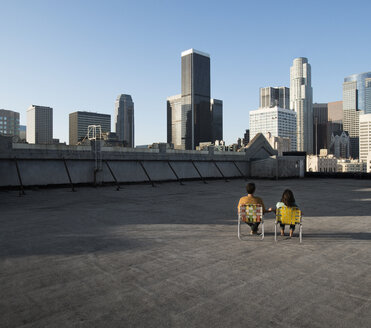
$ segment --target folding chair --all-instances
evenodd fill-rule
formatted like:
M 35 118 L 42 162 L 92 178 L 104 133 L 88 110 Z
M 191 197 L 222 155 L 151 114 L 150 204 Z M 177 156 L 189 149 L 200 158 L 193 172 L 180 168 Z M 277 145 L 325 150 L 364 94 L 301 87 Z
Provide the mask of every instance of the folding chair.
M 299 225 L 299 230 L 300 244 L 302 241 L 302 214 L 300 209 L 296 207 L 289 207 L 283 206 L 285 207 L 277 208 L 276 211 L 275 232 L 275 241 L 277 241 L 277 225 L 280 223 L 287 225 Z
M 258 204 L 246 204 L 248 205 L 243 205 L 239 207 L 238 220 L 238 237 L 241 241 L 241 231 L 240 224 L 241 226 L 241 221 L 244 222 L 254 223 L 261 222 L 262 226 L 262 232 L 260 236 L 264 239 L 264 227 L 263 212 L 262 205 Z

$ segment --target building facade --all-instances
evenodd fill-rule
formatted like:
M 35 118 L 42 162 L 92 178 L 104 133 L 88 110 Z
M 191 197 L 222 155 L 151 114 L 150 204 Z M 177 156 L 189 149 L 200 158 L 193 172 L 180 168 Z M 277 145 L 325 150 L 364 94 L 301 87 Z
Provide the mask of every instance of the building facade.
M 6 136 L 19 136 L 20 130 L 19 119 L 20 121 L 20 113 L 16 112 L 10 110 L 0 109 L 0 134 Z
M 328 110 L 328 120 L 329 122 L 340 123 L 342 124 L 343 116 L 343 102 L 341 101 L 336 101 L 334 102 L 330 102 L 327 104 Z
M 27 123 L 26 138 L 28 143 L 33 144 L 53 144 L 53 108 L 45 106 L 31 105 L 27 111 Z
M 111 116 L 107 114 L 103 114 L 91 112 L 83 111 L 78 111 L 69 114 L 69 145 L 76 145 L 80 142 L 87 136 L 88 130 L 88 125 L 101 125 L 101 133 L 107 133 L 111 131 Z
M 26 133 L 27 129 L 26 125 L 19 125 L 19 136 L 20 140 L 25 141 L 26 141 Z
M 179 95 L 167 98 L 167 142 L 174 144 L 174 147 L 187 150 L 194 150 L 200 143 L 211 142 L 222 139 L 223 135 L 223 104 L 221 100 L 213 99 L 210 98 L 210 56 L 207 54 L 194 49 L 190 49 L 181 53 L 181 94 Z
M 311 67 L 307 59 L 308 58 L 301 57 L 294 59 L 293 64 L 290 69 L 290 108 L 297 113 L 297 151 L 305 151 L 309 154 L 313 154 L 313 111 L 311 79 Z
M 182 122 L 185 128 L 181 138 L 185 138 L 185 149 L 194 149 L 201 142 L 208 142 L 212 141 L 212 119 L 210 109 L 210 56 L 207 54 L 194 49 L 190 49 L 181 53 L 181 84 L 182 106 Z
M 341 158 L 346 159 L 350 157 L 350 140 L 349 136 L 347 132 L 341 131 L 336 132 L 332 133 L 329 148 L 329 153 L 333 154 L 336 158 Z
M 337 172 L 350 172 L 354 173 L 363 172 L 367 172 L 367 163 L 365 162 L 361 162 L 357 160 L 341 159 L 343 160 L 338 160 L 337 165 Z
M 371 113 L 369 114 L 364 114 L 359 116 L 359 159 L 362 161 L 366 161 L 368 156 L 371 152 Z
M 270 108 L 275 107 L 277 106 L 281 108 L 290 109 L 290 89 L 286 87 L 267 87 L 263 88 L 260 88 L 260 102 L 259 107 L 262 108 Z
M 250 130 L 248 129 L 246 129 L 244 135 L 243 141 L 243 145 L 246 146 L 249 144 L 250 140 Z
M 294 151 L 297 149 L 296 138 L 296 133 L 297 115 L 294 111 L 277 107 L 271 108 L 260 108 L 256 110 L 250 111 L 250 138 L 253 139 L 259 132 L 265 135 L 269 133 L 274 137 L 282 137 L 290 139 L 291 146 L 291 150 Z
M 321 149 L 329 149 L 328 138 L 328 103 L 314 103 L 313 106 L 313 152 L 317 155 Z
M 365 81 L 365 113 L 369 114 L 370 112 L 371 114 L 371 78 L 366 78 Z
M 371 72 L 364 72 L 366 73 L 354 74 L 344 78 L 344 84 L 349 82 L 353 82 L 355 83 L 355 87 L 354 88 L 356 91 L 356 98 L 357 99 L 353 100 L 356 104 L 356 109 L 359 110 L 364 111 L 367 115 L 367 113 L 371 113 L 366 111 L 366 79 L 367 79 L 371 78 Z M 350 108 L 348 107 L 354 108 L 353 104 L 349 107 L 347 103 L 344 108 Z
M 286 152 L 290 152 L 291 150 L 291 143 L 290 138 L 281 137 L 273 136 L 272 135 L 269 131 L 268 133 L 264 135 L 267 140 L 272 147 L 274 149 L 278 151 L 278 156 L 283 156 L 283 153 Z
M 343 128 L 348 134 L 350 138 L 350 152 L 352 158 L 359 158 L 359 115 L 364 112 L 359 109 L 359 93 L 357 87 L 357 81 L 347 81 L 350 79 L 345 77 L 343 85 Z
M 319 155 L 307 155 L 306 160 L 307 158 L 307 171 L 312 172 L 337 172 L 337 159 L 332 155 L 327 155 L 323 156 Z
M 223 140 L 223 104 L 222 100 L 215 99 L 211 99 L 210 103 L 210 107 L 212 122 L 212 142 L 214 142 L 217 140 Z
M 174 145 L 174 149 L 185 149 L 185 138 L 182 138 L 182 99 L 181 94 L 167 98 L 167 143 Z
M 134 148 L 134 104 L 131 95 L 124 94 L 120 94 L 117 98 L 115 104 L 115 130 L 117 137 L 120 142 L 123 142 L 125 146 L 129 147 Z

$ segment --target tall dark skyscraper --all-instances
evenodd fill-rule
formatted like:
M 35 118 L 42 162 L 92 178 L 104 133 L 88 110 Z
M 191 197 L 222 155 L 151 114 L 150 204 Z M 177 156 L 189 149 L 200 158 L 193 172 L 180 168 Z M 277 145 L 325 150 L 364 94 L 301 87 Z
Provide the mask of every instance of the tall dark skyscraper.
M 194 149 L 201 142 L 205 142 L 212 141 L 212 119 L 210 109 L 210 58 L 208 54 L 192 49 L 185 51 L 181 53 L 181 86 L 182 108 L 182 121 L 185 126 L 185 130 L 182 139 L 185 138 L 185 149 Z
M 313 106 L 313 153 L 316 155 L 320 153 L 320 149 L 329 149 L 328 138 L 328 103 L 314 103 Z
M 118 140 L 124 142 L 125 146 L 133 148 L 134 146 L 134 104 L 130 95 L 122 94 L 117 97 L 115 104 L 115 128 Z
M 211 100 L 210 95 L 210 58 L 208 54 L 192 49 L 190 49 L 181 53 L 181 95 L 167 98 L 167 141 L 173 143 L 175 148 L 180 149 L 191 150 L 196 148 L 200 142 L 211 142 L 222 139 L 222 100 Z
M 222 100 L 215 99 L 211 99 L 210 103 L 210 107 L 212 119 L 212 140 L 210 141 L 214 142 L 217 140 L 223 140 L 223 104 Z

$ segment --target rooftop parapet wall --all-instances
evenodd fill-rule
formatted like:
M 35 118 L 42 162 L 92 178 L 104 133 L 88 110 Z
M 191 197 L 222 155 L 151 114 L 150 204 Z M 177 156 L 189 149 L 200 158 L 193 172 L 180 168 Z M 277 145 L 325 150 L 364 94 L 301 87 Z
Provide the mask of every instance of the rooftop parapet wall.
M 208 151 L 184 151 L 161 148 L 157 149 L 139 149 L 112 147 L 102 147 L 98 155 L 95 151 L 96 147 L 94 143 L 90 146 L 43 145 L 13 144 L 9 148 L 9 141 L 1 143 L 0 156 L 0 187 L 17 186 L 76 184 L 125 183 L 135 182 L 176 181 L 191 179 L 199 179 L 218 178 L 222 179 L 233 178 L 260 177 L 270 178 L 279 177 L 299 177 L 297 171 L 287 164 L 294 161 L 286 158 L 286 172 L 277 171 L 277 159 L 272 159 L 276 154 L 264 137 L 260 137 L 243 152 L 219 152 L 212 149 Z M 97 143 L 97 149 L 101 148 Z

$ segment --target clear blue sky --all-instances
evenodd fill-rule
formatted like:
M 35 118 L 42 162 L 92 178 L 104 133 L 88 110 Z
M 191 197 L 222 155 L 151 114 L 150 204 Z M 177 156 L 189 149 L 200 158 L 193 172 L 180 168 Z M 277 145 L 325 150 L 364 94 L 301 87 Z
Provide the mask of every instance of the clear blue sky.
M 259 87 L 289 85 L 289 70 L 293 59 L 300 56 L 307 57 L 312 67 L 313 102 L 341 101 L 343 77 L 351 74 L 371 71 L 371 28 L 370 23 L 371 1 L 284 1 L 175 1 L 84 1 L 0 0 L 0 107 L 21 112 L 21 124 L 26 124 L 26 109 L 32 104 L 54 107 L 54 137 L 68 142 L 68 114 L 77 110 L 85 110 L 111 114 L 113 119 L 115 98 L 121 93 L 131 94 L 135 103 L 135 140 L 137 145 L 166 141 L 166 97 L 180 93 L 180 55 L 183 50 L 194 48 L 211 54 L 211 97 L 224 100 L 224 139 L 229 143 L 235 142 L 249 126 L 249 111 L 257 108 L 259 103 Z

